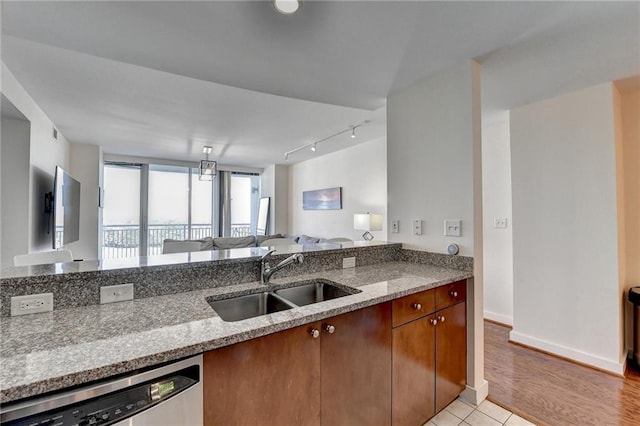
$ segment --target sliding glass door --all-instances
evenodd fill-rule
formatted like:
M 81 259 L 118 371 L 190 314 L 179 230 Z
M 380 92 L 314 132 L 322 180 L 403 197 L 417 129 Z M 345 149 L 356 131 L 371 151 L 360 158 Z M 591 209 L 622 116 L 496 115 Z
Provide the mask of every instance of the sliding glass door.
M 189 168 L 183 167 L 156 165 L 149 165 L 148 180 L 147 239 L 147 255 L 153 255 L 162 254 L 163 240 L 168 239 L 184 240 L 189 238 L 189 181 Z
M 105 164 L 104 171 L 104 198 L 102 240 L 102 258 L 107 259 L 133 257 L 140 255 L 140 233 L 141 216 L 140 212 L 141 198 L 140 184 L 141 176 L 141 166 L 136 164 Z
M 259 176 L 249 174 L 231 173 L 230 196 L 230 210 L 231 232 L 230 236 L 234 236 L 256 235 L 256 228 L 257 209 L 260 196 L 259 191 Z
M 257 207 L 260 195 L 259 188 L 260 180 L 259 175 L 249 173 L 219 172 L 228 178 L 230 188 L 226 193 L 217 188 L 225 180 L 220 176 L 212 181 L 199 181 L 198 169 L 182 166 L 151 164 L 105 163 L 104 174 L 105 198 L 102 235 L 103 239 L 102 259 L 108 259 L 161 254 L 163 241 L 167 239 L 185 240 L 216 236 L 243 236 L 255 234 L 255 222 L 257 218 Z M 223 205 L 231 207 L 228 220 L 216 220 L 214 212 L 218 213 Z

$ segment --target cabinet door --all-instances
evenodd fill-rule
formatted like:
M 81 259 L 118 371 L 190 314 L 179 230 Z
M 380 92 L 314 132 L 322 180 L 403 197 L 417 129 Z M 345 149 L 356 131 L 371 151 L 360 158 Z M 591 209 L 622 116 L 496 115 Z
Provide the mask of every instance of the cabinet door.
M 466 303 L 459 303 L 436 313 L 437 322 L 436 331 L 436 412 L 440 411 L 456 398 L 464 390 L 466 383 Z
M 311 329 L 319 330 L 320 324 L 314 323 L 204 353 L 204 425 L 320 425 L 320 338 L 312 338 Z
M 391 303 L 385 303 L 345 314 L 323 321 L 321 348 L 321 424 L 329 426 L 378 425 L 388 425 L 391 421 Z M 325 330 L 328 325 L 335 327 L 333 334 Z
M 394 426 L 406 425 L 410 426 L 421 425 L 425 423 L 434 416 L 435 390 L 435 342 L 436 328 L 434 324 L 435 316 L 428 316 L 393 329 L 393 348 L 392 352 L 393 368 L 392 405 Z

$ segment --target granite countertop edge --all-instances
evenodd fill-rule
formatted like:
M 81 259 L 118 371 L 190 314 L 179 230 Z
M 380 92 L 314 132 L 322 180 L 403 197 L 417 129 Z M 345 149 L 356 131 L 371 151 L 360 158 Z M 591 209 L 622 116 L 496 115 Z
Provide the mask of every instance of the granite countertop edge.
M 14 374 L 5 375 L 6 371 L 0 372 L 0 403 L 3 404 L 74 386 L 85 384 L 121 374 L 162 364 L 273 333 L 314 322 L 444 285 L 457 281 L 474 277 L 472 272 L 429 265 L 412 264 L 411 268 L 422 272 L 437 271 L 438 279 L 415 275 L 412 271 L 404 276 L 384 281 L 353 285 L 348 279 L 344 280 L 335 277 L 344 270 L 322 272 L 289 277 L 275 280 L 273 285 L 285 287 L 296 281 L 321 278 L 332 280 L 336 283 L 363 290 L 349 298 L 337 299 L 264 316 L 244 321 L 255 320 L 259 323 L 252 327 L 237 328 L 239 322 L 223 322 L 211 308 L 211 318 L 199 318 L 194 321 L 186 321 L 177 326 L 206 327 L 214 323 L 221 331 L 214 335 L 185 345 L 179 344 L 139 356 L 128 357 L 123 354 L 119 360 L 111 360 L 106 364 L 97 359 L 94 365 L 85 366 L 75 371 L 60 375 L 52 374 L 47 377 L 28 378 L 18 377 Z M 196 291 L 164 296 L 158 298 L 186 297 L 193 292 L 193 297 L 202 298 L 203 293 L 211 293 L 210 297 L 217 299 L 256 292 L 265 288 L 258 283 L 250 283 L 242 285 Z M 366 273 L 382 272 L 387 265 L 398 265 L 406 262 L 390 262 L 386 264 L 354 268 L 354 270 L 370 270 Z M 388 291 L 389 283 L 402 282 L 402 287 Z M 4 354 L 0 361 L 3 370 L 7 369 L 7 360 Z M 25 361 L 31 354 L 27 352 L 16 357 L 24 357 Z M 155 298 L 146 298 L 143 302 L 151 304 Z M 163 327 L 151 331 L 158 333 L 163 333 Z M 172 327 L 165 327 L 168 335 Z M 131 339 L 135 338 L 137 333 L 131 333 Z M 97 342 L 90 342 L 79 343 L 90 345 Z M 122 338 L 129 337 L 123 332 Z

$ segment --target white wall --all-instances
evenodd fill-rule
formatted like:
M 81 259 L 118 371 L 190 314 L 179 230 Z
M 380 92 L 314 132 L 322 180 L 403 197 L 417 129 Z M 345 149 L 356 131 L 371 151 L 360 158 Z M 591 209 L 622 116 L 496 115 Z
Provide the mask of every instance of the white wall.
M 44 213 L 44 193 L 53 190 L 53 178 L 56 164 L 68 169 L 69 163 L 69 143 L 59 131 L 57 141 L 52 137 L 53 123 L 20 84 L 3 62 L 1 79 L 2 94 L 30 121 L 30 161 L 23 166 L 30 169 L 29 190 L 29 226 L 27 230 L 29 241 L 29 252 L 48 250 L 52 249 L 52 235 L 46 234 L 49 218 Z
M 289 232 L 289 167 L 285 165 L 271 165 L 265 168 L 261 176 L 261 197 L 270 197 L 269 234 L 281 233 L 285 234 Z
M 489 394 L 484 375 L 483 283 L 482 234 L 482 173 L 480 109 L 480 66 L 473 60 L 460 65 L 428 77 L 405 89 L 390 96 L 387 101 L 387 168 L 388 210 L 387 229 L 394 218 L 400 220 L 399 233 L 388 233 L 388 240 L 404 243 L 405 248 L 444 253 L 449 242 L 456 242 L 460 247 L 460 254 L 474 257 L 474 278 L 468 286 L 467 309 L 468 332 L 467 337 L 467 389 L 462 396 L 477 404 Z M 462 219 L 462 237 L 447 237 L 443 235 L 445 219 Z M 411 222 L 415 219 L 423 220 L 423 235 L 413 236 Z
M 472 74 L 467 64 L 422 80 L 414 85 L 389 97 L 387 105 L 388 211 L 387 228 L 394 219 L 400 220 L 399 233 L 388 233 L 389 241 L 403 242 L 406 248 L 446 253 L 447 244 L 453 242 L 459 245 L 461 255 L 473 256 L 474 230 L 473 187 L 473 146 L 474 140 Z M 462 237 L 444 237 L 444 219 L 462 219 Z M 412 220 L 423 220 L 423 235 L 415 236 L 412 231 Z
M 0 267 L 13 266 L 13 256 L 28 253 L 29 241 L 27 231 L 29 227 L 28 213 L 29 207 L 29 151 L 30 125 L 29 121 L 3 117 L 1 121 L 0 151 L 2 159 L 0 173 L 2 201 L 0 226 L 1 254 Z
M 103 164 L 101 147 L 94 145 L 70 143 L 70 164 L 69 173 L 81 183 L 80 210 L 80 237 L 79 241 L 69 244 L 67 248 L 71 250 L 75 259 L 92 260 L 99 258 L 99 249 L 101 241 L 99 233 L 102 213 L 98 207 L 98 193 L 101 182 Z
M 482 134 L 483 211 L 484 279 L 484 314 L 485 318 L 512 326 L 513 320 L 513 272 L 511 196 L 511 168 L 509 124 L 509 115 L 507 111 L 490 123 L 483 123 Z M 494 218 L 506 218 L 507 229 L 494 228 Z
M 620 335 L 621 301 L 618 280 L 618 260 L 615 145 L 614 132 L 613 95 L 612 84 L 604 84 L 515 109 L 510 113 L 513 213 L 514 326 L 510 339 L 618 373 L 622 372 Z
M 290 192 L 290 233 L 295 234 L 306 234 L 311 236 L 328 238 L 335 237 L 346 237 L 355 240 L 362 240 L 362 231 L 353 230 L 353 214 L 367 212 L 384 215 L 387 220 L 387 169 L 386 139 L 382 138 L 353 146 L 349 148 L 321 156 L 290 166 L 289 184 Z M 343 205 L 341 210 L 302 210 L 302 192 L 333 187 L 342 187 L 342 197 Z M 382 231 L 372 233 L 376 240 L 387 240 L 387 228 L 385 223 Z

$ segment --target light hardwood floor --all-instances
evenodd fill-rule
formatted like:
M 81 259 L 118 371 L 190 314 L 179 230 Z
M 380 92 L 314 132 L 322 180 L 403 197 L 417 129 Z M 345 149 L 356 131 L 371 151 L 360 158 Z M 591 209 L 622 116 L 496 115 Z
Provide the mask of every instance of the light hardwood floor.
M 640 374 L 630 369 L 624 379 L 523 347 L 508 343 L 509 328 L 485 321 L 485 375 L 489 383 L 489 399 L 499 405 L 540 425 L 559 425 L 636 426 L 640 425 Z

